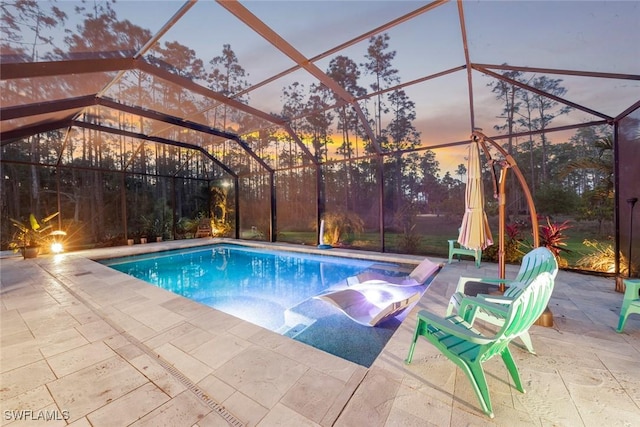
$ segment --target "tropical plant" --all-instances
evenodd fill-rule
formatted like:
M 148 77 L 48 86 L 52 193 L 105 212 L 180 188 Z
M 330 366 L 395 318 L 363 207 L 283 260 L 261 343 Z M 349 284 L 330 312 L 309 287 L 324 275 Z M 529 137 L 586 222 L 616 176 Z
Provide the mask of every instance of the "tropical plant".
M 60 212 L 56 212 L 38 221 L 34 214 L 30 214 L 27 221 L 22 221 L 11 218 L 11 222 L 18 230 L 14 235 L 12 240 L 9 244 L 9 248 L 15 251 L 22 250 L 26 248 L 35 248 L 44 247 L 53 242 L 54 235 L 67 235 L 64 231 L 59 230 L 51 231 L 53 225 L 47 223 L 57 216 Z
M 566 266 L 567 262 L 559 255 L 563 251 L 570 251 L 564 247 L 567 247 L 566 240 L 568 237 L 563 232 L 571 227 L 568 220 L 560 224 L 552 223 L 549 217 L 546 218 L 547 225 L 540 225 L 540 234 L 541 246 L 547 247 L 554 255 L 558 261 L 559 265 Z
M 348 211 L 343 212 L 333 212 L 325 213 L 323 218 L 325 222 L 325 235 L 329 244 L 334 245 L 341 243 L 348 243 L 354 240 L 354 234 L 364 231 L 364 222 L 356 213 Z
M 421 241 L 421 237 L 416 230 L 416 220 L 418 212 L 416 203 L 406 203 L 406 204 L 397 211 L 394 217 L 394 222 L 401 231 L 401 234 L 399 240 L 399 247 L 402 252 L 412 254 L 417 252 Z
M 524 244 L 521 234 L 520 224 L 516 222 L 505 225 L 506 236 L 504 250 L 505 262 L 510 263 L 518 263 L 522 260 L 524 253 L 521 248 Z M 483 256 L 488 260 L 496 262 L 498 261 L 498 255 L 499 247 L 495 243 L 494 245 L 490 246 L 483 251 Z

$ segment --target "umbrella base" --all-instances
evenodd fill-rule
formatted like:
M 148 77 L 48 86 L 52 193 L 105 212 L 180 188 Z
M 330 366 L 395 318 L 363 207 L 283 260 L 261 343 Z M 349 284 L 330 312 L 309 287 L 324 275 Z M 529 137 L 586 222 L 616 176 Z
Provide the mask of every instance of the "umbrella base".
M 536 325 L 546 327 L 553 327 L 553 315 L 549 307 L 547 307 L 540 317 L 533 323 Z

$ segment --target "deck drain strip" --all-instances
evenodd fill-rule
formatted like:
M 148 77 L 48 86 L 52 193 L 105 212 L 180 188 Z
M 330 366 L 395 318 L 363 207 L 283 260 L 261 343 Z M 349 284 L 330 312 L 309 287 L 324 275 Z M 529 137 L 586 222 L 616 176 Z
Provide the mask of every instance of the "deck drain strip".
M 168 362 L 136 338 L 125 331 L 98 308 L 94 306 L 46 269 L 41 266 L 40 267 L 68 292 L 81 302 L 128 341 L 137 348 L 157 362 L 169 373 L 189 390 L 196 395 L 199 399 L 220 416 L 230 425 L 234 427 L 243 427 L 244 423 L 238 419 L 222 405 L 215 401 L 181 372 Z

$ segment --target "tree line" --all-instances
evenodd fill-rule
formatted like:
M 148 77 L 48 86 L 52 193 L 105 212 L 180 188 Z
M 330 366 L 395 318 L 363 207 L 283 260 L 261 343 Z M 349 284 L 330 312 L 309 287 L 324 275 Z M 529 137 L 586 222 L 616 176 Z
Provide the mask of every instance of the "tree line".
M 417 213 L 458 216 L 464 211 L 464 162 L 454 174 L 441 170 L 436 151 L 421 148 L 422 132 L 416 128 L 416 104 L 399 84 L 401 74 L 394 66 L 396 51 L 388 34 L 372 35 L 362 58 L 335 55 L 324 72 L 356 99 L 366 121 L 366 127 L 354 106 L 345 103 L 323 83 L 293 83 L 281 89 L 282 110 L 269 113 L 286 120 L 307 151 L 288 132 L 253 116 L 137 70 L 125 73 L 103 96 L 125 104 L 144 106 L 239 135 L 264 163 L 276 170 L 278 228 L 309 230 L 315 220 L 315 187 L 319 182 L 322 210 L 351 212 L 361 216 L 367 229 L 376 229 L 383 208 L 386 229 L 405 230 Z M 3 147 L 3 168 L 8 179 L 3 182 L 3 218 L 52 209 L 51 192 L 63 194 L 64 217 L 87 225 L 89 240 L 99 241 L 119 232 L 122 220 L 137 228 L 143 217 L 154 216 L 175 224 L 180 218 L 211 214 L 211 187 L 220 188 L 229 177 L 223 169 L 193 150 L 135 139 L 90 128 L 75 129 L 71 132 L 54 131 Z M 506 118 L 495 130 L 511 134 L 520 130 L 540 131 L 537 137 L 509 138 L 504 148 L 514 156 L 528 180 L 540 210 L 547 213 L 582 212 L 585 217 L 610 218 L 610 199 L 602 196 L 602 188 L 612 176 L 605 170 L 591 168 L 586 160 L 611 161 L 609 152 L 601 146 L 611 136 L 607 127 L 581 128 L 564 143 L 551 143 L 545 131 L 555 118 L 570 111 L 545 97 L 497 80 L 490 87 L 505 108 L 496 115 Z M 32 61 L 70 59 L 93 53 L 106 57 L 139 51 L 151 37 L 150 31 L 118 17 L 108 2 L 77 9 L 84 19 L 73 29 L 67 29 L 63 47 L 55 46 L 50 32 L 65 25 L 67 16 L 52 3 L 17 1 L 2 3 L 2 52 Z M 268 227 L 271 180 L 263 167 L 235 142 L 190 131 L 186 135 L 174 127 L 102 107 L 94 107 L 86 110 L 84 121 L 139 133 L 151 131 L 154 135 L 199 145 L 240 176 L 240 227 Z M 208 60 L 198 58 L 195 51 L 173 40 L 153 47 L 144 58 L 151 63 L 244 104 L 250 104 L 250 77 L 229 44 L 223 44 L 220 54 Z M 71 93 L 89 93 L 110 83 L 112 75 L 83 79 L 54 78 L 26 87 L 8 82 L 2 96 L 12 106 L 21 98 L 38 100 L 59 99 Z M 560 96 L 566 93 L 561 80 L 540 76 L 526 82 L 543 91 Z M 517 187 L 510 188 L 510 211 L 517 214 L 526 207 Z M 507 77 L 518 80 L 525 77 L 517 72 L 506 72 Z M 123 188 L 128 209 L 125 215 L 121 210 Z M 227 212 L 234 210 L 229 199 Z M 376 144 L 385 155 L 377 153 Z

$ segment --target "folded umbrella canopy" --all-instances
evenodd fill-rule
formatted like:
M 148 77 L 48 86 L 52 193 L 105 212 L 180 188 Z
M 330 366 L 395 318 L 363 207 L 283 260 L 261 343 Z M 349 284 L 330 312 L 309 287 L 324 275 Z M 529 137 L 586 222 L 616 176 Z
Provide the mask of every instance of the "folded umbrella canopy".
M 470 249 L 478 249 L 483 250 L 487 247 L 493 244 L 492 237 L 484 207 L 484 195 L 480 159 L 479 145 L 476 140 L 472 140 L 469 151 L 467 170 L 467 180 L 465 194 L 465 211 L 462 222 L 458 239 L 459 244 Z

